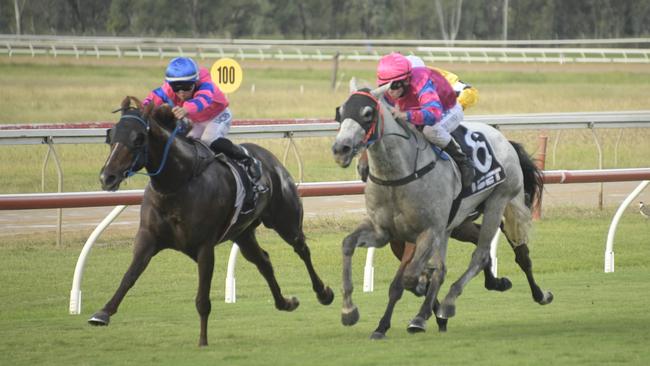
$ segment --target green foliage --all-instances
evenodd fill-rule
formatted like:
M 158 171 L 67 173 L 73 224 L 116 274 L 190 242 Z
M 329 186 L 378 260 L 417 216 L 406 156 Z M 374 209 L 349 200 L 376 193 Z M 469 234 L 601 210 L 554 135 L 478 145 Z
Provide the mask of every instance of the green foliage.
M 506 2 L 500 0 L 478 1 L 444 0 L 404 0 L 399 2 L 379 0 L 318 1 L 314 0 L 221 0 L 217 1 L 201 0 L 112 0 L 108 2 L 100 0 L 73 1 L 69 0 L 20 1 L 22 34 L 46 34 L 158 36 L 237 38 L 291 38 L 304 39 L 341 38 L 358 39 L 371 38 L 444 39 L 435 3 L 439 3 L 448 33 L 455 9 L 460 8 L 460 25 L 456 39 L 502 39 L 503 7 L 507 2 L 508 39 L 547 39 L 640 37 L 649 35 L 650 0 L 584 0 L 572 1 L 550 0 L 521 0 Z M 16 33 L 16 26 L 12 0 L 0 0 L 0 24 L 0 33 Z
M 387 340 L 378 342 L 368 340 L 386 306 L 386 292 L 398 263 L 387 248 L 379 249 L 375 257 L 375 292 L 365 294 L 360 289 L 366 250 L 360 249 L 354 259 L 354 297 L 362 318 L 353 328 L 340 325 L 340 242 L 359 220 L 329 218 L 306 221 L 305 227 L 316 268 L 338 297 L 329 308 L 317 303 L 301 260 L 273 233 L 263 228 L 257 237 L 270 255 L 279 282 L 286 296 L 296 295 L 302 303 L 293 314 L 276 311 L 267 286 L 255 267 L 240 257 L 237 264 L 237 304 L 223 304 L 225 273 L 230 244 L 217 247 L 208 337 L 209 347 L 198 349 L 199 322 L 194 303 L 197 284 L 196 264 L 178 252 L 164 251 L 155 257 L 129 294 L 107 328 L 90 327 L 85 321 L 110 298 L 130 260 L 133 232 L 107 230 L 89 256 L 82 286 L 82 315 L 67 315 L 73 268 L 87 233 L 65 233 L 63 248 L 54 248 L 51 236 L 4 237 L 0 252 L 0 277 L 4 279 L 0 292 L 0 352 L 4 365 L 120 364 L 199 365 L 207 364 L 250 365 L 266 364 L 289 365 L 387 365 L 474 364 L 507 365 L 536 364 L 616 364 L 645 365 L 650 357 L 647 304 L 650 300 L 648 231 L 650 224 L 639 215 L 626 215 L 616 236 L 616 273 L 602 274 L 602 255 L 607 224 L 613 212 L 558 210 L 536 223 L 530 251 L 538 283 L 555 294 L 554 303 L 541 307 L 533 302 L 524 276 L 517 267 L 506 242 L 499 245 L 499 275 L 511 278 L 514 287 L 506 293 L 486 292 L 480 275 L 473 280 L 458 300 L 457 316 L 449 321 L 449 333 L 439 334 L 432 319 L 425 334 L 409 335 L 404 329 L 422 301 L 406 292 L 396 308 Z M 442 295 L 465 268 L 470 256 L 472 246 L 451 241 L 448 257 L 449 269 Z

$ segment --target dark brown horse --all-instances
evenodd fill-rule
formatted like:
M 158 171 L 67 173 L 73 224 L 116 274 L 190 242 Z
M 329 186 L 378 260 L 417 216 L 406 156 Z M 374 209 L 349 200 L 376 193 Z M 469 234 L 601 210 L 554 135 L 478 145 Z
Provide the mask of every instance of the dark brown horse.
M 125 178 L 144 167 L 151 177 L 142 201 L 140 225 L 135 240 L 132 261 L 113 297 L 88 322 L 94 325 L 109 325 L 110 316 L 116 313 L 123 298 L 147 266 L 151 258 L 163 249 L 172 248 L 185 254 L 198 263 L 199 277 L 196 307 L 200 317 L 200 346 L 207 345 L 207 326 L 211 305 L 209 297 L 214 264 L 214 246 L 227 240 L 236 242 L 245 258 L 255 264 L 269 286 L 278 310 L 293 311 L 300 305 L 297 297 L 285 298 L 277 282 L 268 253 L 260 247 L 255 235 L 256 228 L 261 224 L 273 229 L 290 245 L 306 265 L 315 292 L 321 304 L 330 305 L 334 297 L 332 290 L 324 284 L 315 271 L 302 228 L 303 208 L 294 182 L 288 172 L 270 152 L 254 144 L 245 144 L 249 152 L 262 163 L 264 173 L 261 179 L 270 189 L 260 194 L 255 209 L 241 216 L 237 204 L 241 204 L 241 190 L 231 167 L 224 162 L 214 158 L 214 153 L 200 142 L 176 136 L 175 120 L 168 106 L 154 107 L 150 104 L 144 107 L 135 97 L 127 97 L 122 103 L 120 121 L 108 132 L 107 139 L 112 149 L 100 175 L 103 190 L 116 191 Z

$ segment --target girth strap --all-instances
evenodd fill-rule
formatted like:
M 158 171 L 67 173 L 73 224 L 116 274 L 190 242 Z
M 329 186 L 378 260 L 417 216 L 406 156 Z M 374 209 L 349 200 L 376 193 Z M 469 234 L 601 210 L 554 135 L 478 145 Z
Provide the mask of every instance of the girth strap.
M 384 180 L 369 174 L 369 177 L 372 182 L 379 185 L 388 186 L 397 186 L 406 184 L 411 182 L 423 176 L 433 169 L 436 164 L 436 160 L 433 160 L 432 162 L 408 176 L 395 180 Z

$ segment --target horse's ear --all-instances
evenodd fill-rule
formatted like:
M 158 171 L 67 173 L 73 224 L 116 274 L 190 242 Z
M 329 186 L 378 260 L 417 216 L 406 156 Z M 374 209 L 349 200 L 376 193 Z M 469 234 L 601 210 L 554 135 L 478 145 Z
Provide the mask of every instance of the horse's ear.
M 349 92 L 352 93 L 356 92 L 358 88 L 357 85 L 357 81 L 355 77 L 352 77 L 349 82 Z
M 126 96 L 123 100 L 121 104 L 121 108 L 120 108 L 122 112 L 123 112 L 129 109 L 131 102 L 131 98 L 130 96 Z
M 128 96 L 128 98 L 134 102 L 135 106 L 138 110 L 142 110 L 142 103 L 140 99 L 134 96 Z
M 390 83 L 386 83 L 386 84 L 372 90 L 371 89 L 371 94 L 377 98 L 380 98 L 390 87 Z

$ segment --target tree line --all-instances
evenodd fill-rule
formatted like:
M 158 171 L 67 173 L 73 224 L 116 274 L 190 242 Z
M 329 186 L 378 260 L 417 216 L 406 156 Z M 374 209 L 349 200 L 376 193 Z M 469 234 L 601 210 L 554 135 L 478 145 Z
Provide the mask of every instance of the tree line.
M 647 37 L 650 33 L 650 0 L 362 0 L 78 0 L 0 0 L 0 34 L 180 37 L 280 39 L 360 39 L 393 38 L 397 39 L 494 40 L 571 39 Z

